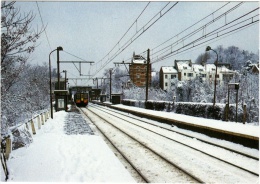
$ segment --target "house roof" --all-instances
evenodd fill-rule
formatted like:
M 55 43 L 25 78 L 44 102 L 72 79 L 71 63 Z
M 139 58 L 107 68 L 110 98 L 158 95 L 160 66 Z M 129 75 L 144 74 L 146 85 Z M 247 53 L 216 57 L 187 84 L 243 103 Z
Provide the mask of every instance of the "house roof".
M 226 66 L 222 65 L 223 66 L 218 66 L 218 72 L 233 73 L 235 73 L 235 71 L 228 69 Z M 216 65 L 214 64 L 206 64 L 205 67 L 206 72 L 211 72 L 216 70 Z
M 165 67 L 161 67 L 161 68 L 164 74 L 165 73 L 178 73 L 178 71 L 172 66 L 163 66 Z
M 132 63 L 137 64 L 146 64 L 146 59 L 139 55 L 134 55 L 132 61 Z
M 253 64 L 252 71 L 255 72 L 259 72 L 259 63 L 255 64 Z
M 176 63 L 178 70 L 191 70 L 191 67 L 189 65 L 190 61 L 180 61 L 176 62 Z
M 205 67 L 200 64 L 193 64 L 192 67 L 193 71 L 197 73 L 204 72 L 205 72 Z

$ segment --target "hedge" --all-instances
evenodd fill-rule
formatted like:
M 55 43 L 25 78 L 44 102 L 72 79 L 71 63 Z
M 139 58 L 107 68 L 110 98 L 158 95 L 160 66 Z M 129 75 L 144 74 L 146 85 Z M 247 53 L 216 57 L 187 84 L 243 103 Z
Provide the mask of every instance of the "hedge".
M 217 106 L 219 105 L 216 104 L 214 108 L 212 104 L 202 103 L 191 103 L 179 102 L 175 103 L 166 101 L 152 101 L 150 100 L 146 101 L 148 102 L 131 100 L 127 99 L 128 100 L 122 100 L 122 104 L 130 106 L 134 106 L 148 109 L 152 110 L 161 111 L 174 112 L 179 114 L 183 114 L 197 117 L 201 117 L 211 119 L 221 120 L 225 120 L 225 115 L 226 109 L 224 105 Z M 236 110 L 235 106 L 231 105 L 230 104 L 229 113 L 229 121 L 236 121 L 236 116 L 235 118 Z M 238 113 L 238 122 L 243 122 L 243 111 L 240 107 Z

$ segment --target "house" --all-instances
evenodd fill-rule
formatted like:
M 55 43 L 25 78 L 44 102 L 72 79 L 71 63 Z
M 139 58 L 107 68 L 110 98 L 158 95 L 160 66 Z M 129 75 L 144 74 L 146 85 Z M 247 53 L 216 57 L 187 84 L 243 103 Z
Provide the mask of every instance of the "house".
M 253 64 L 252 69 L 251 68 L 252 73 L 257 74 L 259 74 L 259 63 L 255 64 Z
M 133 57 L 131 63 L 130 65 L 129 63 L 129 72 L 130 78 L 134 85 L 135 85 L 139 87 L 145 87 L 146 85 L 146 79 L 147 67 L 148 66 L 149 69 L 148 78 L 148 83 L 150 86 L 151 82 L 151 64 L 148 65 L 146 59 L 139 55 L 135 55 L 135 53 L 134 52 Z
M 202 81 L 208 81 L 212 84 L 214 84 L 216 71 L 216 65 L 214 64 L 196 64 L 191 62 L 191 60 L 175 60 L 174 62 L 174 66 L 167 66 L 161 67 L 160 72 L 160 85 L 161 89 L 168 91 L 170 91 L 173 85 L 174 87 L 176 80 L 174 80 L 175 76 L 177 75 L 178 82 L 179 81 L 186 81 L 194 79 L 197 77 L 198 78 Z M 236 73 L 235 71 L 230 70 L 230 64 L 220 63 L 217 68 L 217 84 L 224 85 L 228 83 L 233 77 Z
M 191 66 L 192 66 L 191 60 L 175 60 L 175 68 L 177 69 L 178 73 L 178 80 L 180 81 L 184 81 L 193 79 L 197 76 L 195 76 L 195 72 L 193 71 Z
M 199 77 L 202 81 L 206 81 L 208 76 L 206 70 L 204 66 L 200 64 L 192 64 L 192 67 L 191 67 L 195 74 L 195 77 Z
M 166 67 L 161 67 L 160 72 L 160 85 L 161 89 L 168 91 L 170 91 L 172 86 L 174 86 L 175 85 L 174 80 L 176 80 L 178 76 L 178 71 L 172 66 L 168 66 L 170 67 L 164 66 Z
M 218 75 L 217 76 L 217 84 L 223 85 L 228 83 L 233 77 L 236 73 L 235 71 L 229 69 L 230 67 L 228 65 L 218 64 L 217 71 Z M 216 71 L 216 65 L 214 64 L 206 64 L 205 67 L 206 73 L 208 74 L 207 79 L 210 82 L 214 83 Z

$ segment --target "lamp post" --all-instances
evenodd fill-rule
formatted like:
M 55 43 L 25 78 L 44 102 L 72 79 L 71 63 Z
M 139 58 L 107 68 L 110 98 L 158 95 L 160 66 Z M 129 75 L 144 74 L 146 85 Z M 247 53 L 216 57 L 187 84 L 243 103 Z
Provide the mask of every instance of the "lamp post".
M 62 51 L 64 49 L 61 47 L 57 47 L 57 67 L 58 81 L 58 90 L 60 90 L 60 71 L 59 62 L 60 64 L 59 59 L 59 51 Z
M 67 77 L 67 71 L 65 70 L 63 70 L 63 73 L 65 73 L 65 78 L 64 89 L 66 90 Z
M 52 89 L 51 74 L 51 61 L 50 57 L 51 53 L 52 53 L 57 50 L 58 53 L 59 50 L 63 50 L 63 48 L 61 47 L 56 47 L 58 48 L 50 52 L 49 57 L 49 73 L 50 81 L 49 86 L 50 84 L 50 99 L 51 113 L 51 117 L 53 120 L 53 113 L 52 98 Z
M 216 92 L 217 78 L 217 71 L 218 59 L 218 55 L 216 51 L 210 48 L 212 47 L 208 46 L 207 45 L 206 51 L 210 51 L 211 50 L 216 53 L 217 57 L 215 64 L 216 66 L 215 80 L 214 83 L 214 97 L 213 104 L 213 108 L 215 108 L 216 98 Z

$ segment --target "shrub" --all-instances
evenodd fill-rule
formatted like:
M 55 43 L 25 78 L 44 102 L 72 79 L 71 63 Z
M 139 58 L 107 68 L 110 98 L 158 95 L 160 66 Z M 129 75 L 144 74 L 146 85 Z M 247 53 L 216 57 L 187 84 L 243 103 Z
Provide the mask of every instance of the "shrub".
M 218 106 L 214 106 L 216 107 L 210 105 L 209 107 L 208 105 L 207 112 L 207 118 L 212 119 L 221 120 L 222 115 L 221 110 L 222 109 Z
M 154 109 L 158 111 L 163 111 L 165 108 L 165 102 L 156 102 L 156 101 L 152 104 L 154 104 Z
M 146 102 L 145 103 L 145 109 L 149 109 L 154 110 L 153 103 L 152 101 L 148 101 Z

